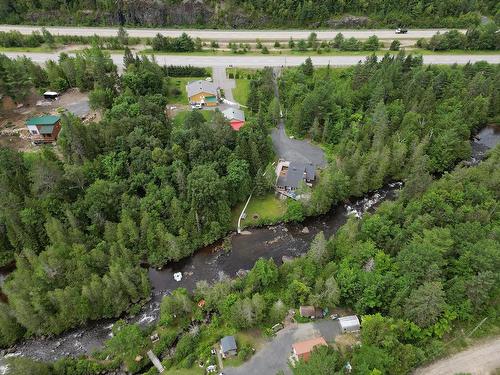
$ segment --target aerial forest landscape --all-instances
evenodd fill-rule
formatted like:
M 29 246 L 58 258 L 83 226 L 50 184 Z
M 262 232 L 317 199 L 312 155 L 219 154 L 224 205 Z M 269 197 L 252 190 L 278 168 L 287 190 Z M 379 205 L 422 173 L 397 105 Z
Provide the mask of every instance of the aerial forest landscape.
M 500 11 L 497 1 L 403 1 L 211 0 L 0 0 L 0 375 L 156 375 L 404 375 L 494 375 L 500 371 Z

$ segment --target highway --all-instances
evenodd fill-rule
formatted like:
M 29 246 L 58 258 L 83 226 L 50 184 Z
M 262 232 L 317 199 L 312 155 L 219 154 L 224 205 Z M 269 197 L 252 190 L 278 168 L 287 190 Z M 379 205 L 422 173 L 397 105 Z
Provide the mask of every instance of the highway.
M 179 54 L 177 55 L 159 55 L 155 57 L 157 62 L 161 65 L 190 65 L 200 67 L 229 67 L 227 66 L 254 68 L 261 68 L 267 66 L 297 66 L 303 63 L 307 56 L 266 55 L 258 56 L 252 55 L 207 56 L 185 55 Z M 469 62 L 485 61 L 496 64 L 500 63 L 500 55 L 448 55 L 423 55 L 424 64 L 435 64 L 439 65 L 448 64 L 465 64 Z M 311 56 L 312 61 L 315 66 L 325 66 L 329 64 L 332 66 L 348 66 L 355 65 L 360 61 L 364 60 L 366 56 Z M 59 53 L 34 53 L 12 52 L 5 52 L 4 54 L 11 58 L 23 55 L 32 59 L 35 63 L 42 64 L 49 60 L 58 60 Z M 112 54 L 111 56 L 115 64 L 121 69 L 123 64 L 123 54 Z
M 408 39 L 415 40 L 421 38 L 429 38 L 438 32 L 444 33 L 449 29 L 419 29 L 409 30 L 407 34 L 396 34 L 394 29 L 340 30 L 342 29 L 330 30 L 234 30 L 198 29 L 161 29 L 127 28 L 128 36 L 141 38 L 152 37 L 159 33 L 165 36 L 175 37 L 179 36 L 184 32 L 194 38 L 198 37 L 204 40 L 231 41 L 254 41 L 259 38 L 262 41 L 288 41 L 291 36 L 294 40 L 305 39 L 314 31 L 317 35 L 319 40 L 332 40 L 340 31 L 346 38 L 353 37 L 360 39 L 366 39 L 372 35 L 376 35 L 381 39 L 385 40 L 402 39 Z M 116 36 L 118 28 L 86 27 L 46 27 L 46 29 L 54 35 L 64 35 L 91 36 L 95 34 L 101 36 Z M 0 31 L 7 31 L 16 30 L 24 34 L 29 34 L 35 30 L 41 30 L 40 26 L 8 25 L 0 25 Z

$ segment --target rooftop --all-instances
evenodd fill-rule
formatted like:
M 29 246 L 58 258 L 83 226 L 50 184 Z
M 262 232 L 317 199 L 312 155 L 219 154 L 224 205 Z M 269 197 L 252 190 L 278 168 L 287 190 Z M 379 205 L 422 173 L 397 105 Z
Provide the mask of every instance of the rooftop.
M 243 111 L 237 108 L 234 108 L 232 107 L 227 109 L 222 112 L 226 119 L 231 120 L 245 121 L 245 116 Z
M 226 352 L 237 349 L 236 341 L 234 336 L 226 336 L 221 339 L 221 348 L 222 352 L 226 353 Z
M 207 80 L 196 80 L 198 81 L 193 81 L 189 82 L 186 86 L 186 89 L 188 97 L 191 97 L 200 93 L 204 92 L 213 95 L 211 96 L 215 96 L 217 95 L 217 91 L 215 86 L 213 82 L 205 81 Z
M 305 163 L 291 162 L 288 168 L 286 175 L 282 176 L 279 176 L 277 183 L 278 186 L 281 186 L 293 188 L 298 188 L 300 181 L 305 179 L 310 180 L 315 180 L 315 169 L 313 163 Z
M 315 346 L 322 345 L 328 345 L 323 337 L 318 337 L 312 339 L 300 342 L 294 343 L 292 347 L 294 351 L 297 355 L 300 355 L 311 352 Z
M 360 326 L 360 322 L 357 316 L 355 315 L 351 316 L 340 317 L 339 320 L 338 318 L 340 324 L 343 328 L 358 327 Z
M 42 116 L 28 119 L 26 122 L 26 125 L 43 126 L 52 126 L 56 124 L 60 119 L 60 116 L 54 115 L 44 115 Z

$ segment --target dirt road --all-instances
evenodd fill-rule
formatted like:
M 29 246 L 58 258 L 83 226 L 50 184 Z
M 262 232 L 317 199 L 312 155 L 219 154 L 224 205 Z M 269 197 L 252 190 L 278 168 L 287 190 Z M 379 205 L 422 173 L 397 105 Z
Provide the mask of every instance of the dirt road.
M 452 375 L 460 373 L 465 373 L 475 375 L 484 375 L 495 374 L 496 370 L 500 369 L 500 337 L 497 337 L 463 351 L 452 356 L 438 361 L 425 367 L 417 369 L 413 375 Z

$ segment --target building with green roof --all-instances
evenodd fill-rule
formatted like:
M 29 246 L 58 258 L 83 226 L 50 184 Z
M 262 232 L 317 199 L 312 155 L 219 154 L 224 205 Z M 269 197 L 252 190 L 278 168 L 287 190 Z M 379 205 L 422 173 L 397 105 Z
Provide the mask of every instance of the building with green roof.
M 54 115 L 42 115 L 42 116 L 31 118 L 26 121 L 26 125 L 30 133 L 31 138 L 33 143 L 37 144 L 44 143 L 51 143 L 56 141 L 61 128 L 60 121 L 60 116 Z

